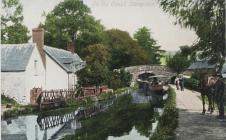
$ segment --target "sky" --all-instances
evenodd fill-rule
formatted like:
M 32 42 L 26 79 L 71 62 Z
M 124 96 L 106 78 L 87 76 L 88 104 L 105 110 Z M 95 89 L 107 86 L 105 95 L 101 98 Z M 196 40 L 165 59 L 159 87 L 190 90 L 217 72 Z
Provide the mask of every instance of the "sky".
M 101 20 L 101 23 L 108 29 L 116 28 L 124 31 L 128 31 L 131 36 L 141 27 L 145 26 L 150 29 L 152 37 L 157 40 L 157 44 L 162 47 L 160 48 L 168 51 L 172 51 L 179 50 L 179 46 L 186 45 L 191 45 L 197 38 L 195 32 L 190 29 L 181 28 L 180 25 L 174 25 L 175 18 L 164 12 L 158 4 L 156 0 L 83 0 L 86 5 L 90 8 L 93 16 L 97 19 Z M 20 0 L 23 6 L 24 24 L 28 27 L 30 31 L 34 28 L 38 26 L 40 22 L 44 22 L 45 18 L 43 15 L 43 12 L 47 13 L 51 11 L 61 0 Z

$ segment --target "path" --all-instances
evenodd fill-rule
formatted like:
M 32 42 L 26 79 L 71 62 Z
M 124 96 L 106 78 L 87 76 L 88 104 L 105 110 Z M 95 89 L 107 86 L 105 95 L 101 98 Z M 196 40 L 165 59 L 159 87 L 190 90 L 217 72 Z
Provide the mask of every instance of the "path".
M 200 93 L 185 89 L 185 91 L 180 91 L 176 90 L 174 85 L 172 86 L 175 90 L 177 95 L 176 98 L 177 103 L 177 107 L 179 110 L 179 125 L 176 131 L 177 136 L 177 140 L 226 140 L 226 121 L 221 121 L 217 119 L 216 118 L 217 112 L 215 112 L 212 115 L 208 113 L 205 115 L 201 115 L 202 109 L 202 103 L 200 99 L 199 100 Z

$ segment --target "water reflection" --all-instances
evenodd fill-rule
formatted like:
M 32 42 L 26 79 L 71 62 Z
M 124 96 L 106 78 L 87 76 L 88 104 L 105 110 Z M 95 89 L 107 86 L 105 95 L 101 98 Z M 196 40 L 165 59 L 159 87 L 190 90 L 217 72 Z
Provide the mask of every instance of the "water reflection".
M 114 139 L 114 137 L 122 137 L 126 135 L 128 136 L 129 135 L 131 131 L 136 131 L 139 137 L 134 139 L 144 138 L 148 138 L 152 133 L 153 125 L 156 121 L 158 115 L 155 113 L 154 108 L 150 105 L 152 104 L 133 104 L 132 101 L 132 97 L 130 96 L 123 96 L 115 101 L 114 105 L 107 111 L 106 112 L 102 112 L 95 116 L 88 119 L 83 119 L 81 120 L 82 128 L 77 130 L 75 134 L 70 136 L 67 136 L 64 138 L 65 140 L 70 139 L 76 139 L 93 140 L 97 140 Z
M 158 117 L 158 111 L 152 107 L 150 103 L 142 104 L 134 104 L 134 100 L 137 96 L 124 95 L 115 99 L 108 100 L 95 103 L 95 105 L 89 108 L 80 108 L 76 110 L 72 111 L 68 111 L 68 113 L 63 112 L 45 113 L 39 114 L 38 116 L 34 115 L 26 116 L 21 116 L 15 119 L 9 120 L 3 120 L 1 124 L 2 132 L 2 139 L 9 140 L 14 140 L 18 139 L 23 140 L 30 140 L 65 139 L 76 139 L 97 140 L 108 139 L 110 140 L 115 139 L 119 139 L 128 138 L 132 137 L 136 139 L 147 139 L 153 132 L 156 127 L 156 121 Z

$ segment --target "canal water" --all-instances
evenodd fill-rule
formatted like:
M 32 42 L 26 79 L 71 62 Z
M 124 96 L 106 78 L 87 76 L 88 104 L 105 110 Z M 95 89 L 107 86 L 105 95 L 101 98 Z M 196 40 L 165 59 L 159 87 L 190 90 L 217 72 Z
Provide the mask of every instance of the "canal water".
M 86 108 L 80 108 L 76 110 L 66 111 L 67 112 L 58 111 L 49 113 L 41 113 L 37 115 L 20 116 L 13 119 L 1 120 L 1 128 L 2 140 L 56 140 L 60 139 L 69 140 L 73 139 L 96 140 L 148 140 L 156 129 L 159 117 L 163 112 L 161 108 L 154 106 L 150 103 L 149 98 L 145 98 L 141 92 L 133 92 L 135 93 L 128 94 L 109 100 L 96 102 L 92 107 Z

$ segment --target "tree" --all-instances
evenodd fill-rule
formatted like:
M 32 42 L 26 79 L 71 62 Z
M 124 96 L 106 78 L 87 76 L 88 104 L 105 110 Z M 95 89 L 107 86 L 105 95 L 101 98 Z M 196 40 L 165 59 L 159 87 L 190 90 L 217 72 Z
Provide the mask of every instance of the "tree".
M 85 69 L 84 69 L 78 73 L 79 79 L 79 84 L 84 86 L 85 85 L 89 85 L 87 86 L 93 85 L 100 86 L 98 85 L 107 84 L 109 80 L 109 78 L 110 72 L 107 66 L 105 65 L 103 65 L 98 62 L 94 62 L 93 64 L 88 64 Z
M 132 79 L 132 75 L 124 70 L 124 69 L 119 70 L 121 71 L 113 71 L 112 73 L 108 84 L 110 88 L 116 89 L 124 87 L 129 87 Z
M 171 68 L 173 70 L 179 74 L 180 73 L 187 69 L 187 68 L 190 64 L 190 62 L 186 56 L 184 56 L 178 52 L 179 53 L 176 53 L 173 57 L 169 57 L 167 64 L 167 66 Z
M 149 63 L 152 64 L 160 64 L 160 59 L 162 50 L 161 52 L 160 47 L 161 46 L 157 46 L 156 43 L 156 42 L 151 36 L 150 30 L 146 27 L 141 27 L 143 28 L 139 28 L 137 32 L 134 35 L 134 37 L 137 41 L 139 46 L 143 48 L 148 54 Z
M 79 35 L 78 33 L 77 44 L 77 49 L 78 53 L 84 56 L 83 52 L 82 50 L 88 46 L 91 45 L 99 44 L 104 42 L 104 38 L 105 34 L 104 29 L 105 29 L 103 25 L 101 24 L 99 20 L 95 20 L 94 17 L 90 16 L 87 16 L 85 19 L 86 24 L 84 24 L 80 31 Z
M 29 32 L 27 27 L 22 23 L 23 21 L 23 17 L 22 13 L 23 9 L 21 3 L 20 4 L 19 0 L 3 0 L 1 8 L 2 8 L 1 23 L 1 43 L 4 44 L 12 44 L 27 43 L 30 37 L 28 35 Z
M 110 57 L 111 57 L 107 47 L 101 44 L 97 44 L 93 45 L 89 45 L 88 47 L 84 48 L 85 59 L 87 63 L 88 64 L 92 64 L 96 62 L 97 62 L 102 65 L 108 65 L 109 61 L 110 61 Z
M 67 44 L 70 40 L 75 41 L 76 39 L 75 43 L 79 54 L 80 53 L 82 49 L 80 48 L 84 47 L 102 42 L 103 34 L 102 34 L 104 29 L 103 25 L 100 24 L 100 21 L 93 19 L 95 18 L 90 15 L 90 9 L 80 0 L 65 0 L 57 5 L 51 12 L 46 15 L 46 19 L 44 25 L 40 25 L 45 28 L 45 44 L 55 47 L 60 48 L 66 49 Z
M 148 63 L 148 59 L 147 54 L 143 49 L 139 47 L 137 43 L 131 38 L 128 32 L 123 31 L 116 29 L 106 30 L 106 36 L 105 43 L 109 50 L 112 57 L 111 56 L 110 67 L 111 65 L 110 69 L 116 69 L 133 65 L 139 65 Z
M 222 70 L 226 55 L 225 36 L 225 28 L 224 24 L 225 20 L 225 0 L 179 0 L 181 1 L 175 0 L 159 0 L 161 6 L 162 6 L 163 10 L 167 12 L 176 17 L 178 23 L 184 27 L 192 28 L 196 33 L 199 37 L 197 43 L 193 46 L 196 46 L 197 50 L 201 51 L 200 55 L 198 56 L 201 58 L 209 58 L 209 63 L 218 63 L 219 67 L 218 72 Z
M 192 54 L 193 51 L 192 48 L 186 45 L 182 46 L 180 46 L 181 53 L 182 55 L 187 57 Z
M 102 84 L 107 84 L 109 80 L 110 74 L 110 72 L 108 68 L 108 63 L 110 59 L 110 55 L 106 47 L 101 44 L 97 44 L 95 45 L 91 45 L 84 49 L 85 59 L 87 63 L 87 67 L 78 73 L 81 86 L 82 85 L 94 85 L 98 86 Z

